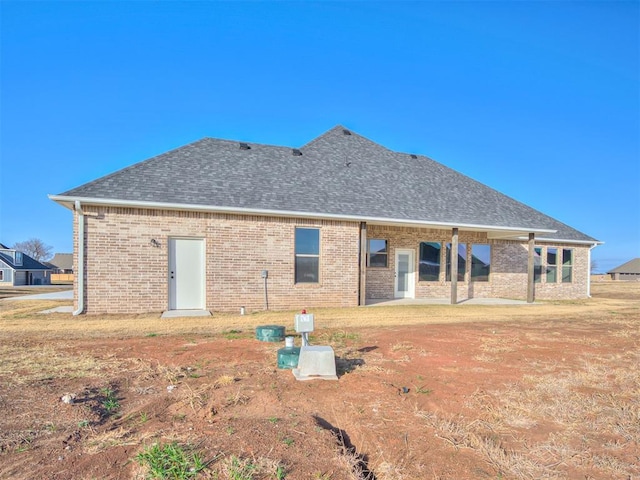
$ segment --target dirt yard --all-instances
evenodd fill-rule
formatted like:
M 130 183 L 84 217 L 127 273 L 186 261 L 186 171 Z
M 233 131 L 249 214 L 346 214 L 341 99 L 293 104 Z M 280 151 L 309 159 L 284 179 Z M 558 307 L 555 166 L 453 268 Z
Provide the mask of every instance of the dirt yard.
M 215 315 L 210 318 L 160 320 L 157 316 L 72 317 L 67 314 L 37 314 L 62 302 L 1 300 L 0 310 L 0 479 L 116 479 L 175 478 L 327 480 L 512 479 L 639 479 L 640 468 L 640 283 L 596 282 L 591 300 L 518 306 L 425 306 L 316 310 L 312 343 L 334 347 L 339 381 L 296 382 L 290 370 L 276 369 L 276 353 L 284 345 L 255 340 L 255 326 L 278 323 L 292 332 L 294 312 L 259 312 L 248 315 Z

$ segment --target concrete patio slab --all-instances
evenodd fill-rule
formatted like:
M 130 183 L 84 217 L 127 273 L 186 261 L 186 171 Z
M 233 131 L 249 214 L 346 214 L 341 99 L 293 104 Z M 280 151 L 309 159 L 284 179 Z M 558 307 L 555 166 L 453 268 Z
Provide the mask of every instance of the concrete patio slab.
M 162 313 L 161 318 L 169 318 L 190 317 L 197 317 L 212 316 L 210 311 L 206 310 L 169 310 Z
M 407 298 L 403 298 L 399 299 L 366 299 L 366 306 L 384 306 L 407 305 L 450 305 L 450 299 L 446 298 L 413 299 Z M 532 305 L 523 300 L 506 299 L 498 298 L 474 298 L 470 299 L 463 299 L 458 301 L 457 305 Z

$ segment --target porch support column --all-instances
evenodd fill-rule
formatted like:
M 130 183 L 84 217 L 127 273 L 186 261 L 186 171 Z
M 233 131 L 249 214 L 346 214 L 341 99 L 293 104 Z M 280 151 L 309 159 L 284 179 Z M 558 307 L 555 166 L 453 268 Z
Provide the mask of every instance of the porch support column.
M 451 257 L 450 261 L 451 265 L 451 298 L 450 303 L 453 305 L 457 304 L 457 288 L 458 254 L 458 228 L 452 228 L 452 234 L 451 251 L 450 253 Z
M 533 303 L 535 298 L 535 286 L 534 273 L 535 269 L 534 264 L 535 242 L 535 233 L 529 233 L 528 252 L 528 272 L 527 295 L 527 303 Z
M 363 307 L 366 303 L 366 276 L 367 254 L 367 226 L 365 222 L 360 222 L 360 244 L 359 281 L 359 295 L 358 304 Z

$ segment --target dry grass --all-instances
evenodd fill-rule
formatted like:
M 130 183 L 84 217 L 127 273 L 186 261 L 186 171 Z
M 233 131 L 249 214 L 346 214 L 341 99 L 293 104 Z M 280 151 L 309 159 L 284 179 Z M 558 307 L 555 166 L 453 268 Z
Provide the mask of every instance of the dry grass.
M 317 324 L 330 329 L 343 329 L 343 338 L 333 338 L 332 341 L 348 341 L 351 334 L 345 328 L 353 329 L 422 324 L 438 324 L 485 321 L 500 322 L 512 321 L 541 323 L 555 317 L 575 317 L 587 322 L 599 322 L 604 309 L 623 312 L 640 312 L 637 302 L 629 301 L 640 298 L 640 282 L 624 286 L 616 285 L 612 287 L 607 282 L 599 282 L 593 286 L 594 298 L 568 302 L 552 302 L 526 306 L 514 305 L 427 305 L 362 307 L 331 309 L 314 309 Z M 230 330 L 249 331 L 260 325 L 270 324 L 293 325 L 294 311 L 277 311 L 257 312 L 247 315 L 214 313 L 214 317 L 191 317 L 176 319 L 160 319 L 160 313 L 133 315 L 84 315 L 76 318 L 68 314 L 33 315 L 40 311 L 71 303 L 56 301 L 19 301 L 6 299 L 0 301 L 0 336 L 16 337 L 37 335 L 44 339 L 59 338 L 79 338 L 126 337 L 149 335 L 173 335 L 177 334 L 204 335 L 220 334 Z M 623 294 L 614 299 L 605 297 L 613 287 L 622 289 Z
M 505 353 L 516 351 L 516 347 L 519 342 L 516 338 L 500 337 L 484 337 L 481 345 L 480 349 L 488 354 Z
M 30 287 L 26 286 L 24 287 L 19 286 L 15 287 L 7 286 L 0 287 L 0 299 L 38 294 L 47 293 L 51 293 L 59 291 L 69 290 L 73 286 L 65 285 L 64 286 L 54 287 Z
M 233 455 L 223 457 L 222 459 L 210 466 L 213 478 L 244 479 L 277 479 L 277 472 L 283 472 L 282 475 L 286 473 L 286 467 L 278 460 L 262 456 L 242 457 Z
M 221 375 L 216 379 L 214 383 L 214 387 L 218 388 L 219 387 L 230 385 L 236 382 L 237 378 L 233 376 L 229 375 Z
M 466 416 L 458 415 L 446 416 L 420 411 L 416 414 L 435 430 L 436 435 L 455 447 L 473 449 L 499 471 L 517 478 L 565 478 L 565 468 L 587 471 L 600 472 L 608 478 L 633 478 L 640 473 L 640 467 L 633 453 L 640 445 L 640 371 L 637 367 L 640 360 L 640 348 L 616 354 L 584 356 L 580 367 L 569 369 L 562 365 L 550 364 L 541 369 L 540 362 L 532 362 L 527 370 L 540 373 L 523 375 L 521 382 L 502 386 L 491 392 L 477 391 L 465 405 L 471 413 Z M 549 432 L 544 440 L 524 442 L 525 431 L 542 426 Z M 515 448 L 507 449 L 502 446 L 502 441 L 509 441 Z M 594 456 L 593 451 L 604 452 Z
M 318 323 L 324 328 L 343 329 L 332 334 L 331 343 L 350 341 L 353 333 L 344 329 L 352 329 L 435 323 L 475 322 L 489 320 L 493 322 L 508 321 L 531 321 L 539 325 L 549 324 L 549 318 L 572 317 L 589 322 L 599 322 L 604 310 L 624 312 L 634 311 L 640 313 L 640 308 L 636 300 L 640 298 L 640 282 L 598 282 L 593 285 L 593 298 L 568 302 L 550 302 L 527 306 L 511 305 L 432 305 L 386 306 L 360 308 L 314 309 Z M 214 317 L 191 317 L 176 319 L 159 319 L 159 313 L 132 315 L 83 315 L 75 318 L 69 314 L 33 315 L 40 311 L 71 303 L 58 301 L 38 301 L 5 299 L 0 301 L 0 336 L 32 336 L 36 334 L 41 338 L 95 338 L 121 336 L 126 337 L 146 335 L 172 335 L 179 334 L 202 335 L 219 334 L 231 330 L 249 331 L 260 325 L 277 324 L 292 326 L 294 311 L 267 312 L 257 312 L 247 315 L 215 313 Z M 619 334 L 628 335 L 633 333 L 633 325 L 628 325 L 628 320 L 620 319 L 630 327 Z M 586 338 L 578 341 L 591 342 L 595 340 Z
M 466 448 L 474 450 L 499 472 L 521 479 L 536 479 L 543 478 L 547 479 L 562 478 L 562 476 L 545 465 L 540 463 L 524 454 L 504 448 L 492 428 L 491 424 L 476 420 L 470 421 L 459 415 L 447 416 L 426 412 L 417 412 L 418 417 L 422 418 L 428 426 L 435 430 L 436 436 L 446 441 L 456 448 Z
M 145 441 L 153 437 L 152 432 L 139 433 L 123 427 L 120 427 L 96 434 L 90 437 L 87 441 L 84 449 L 86 453 L 91 454 L 99 453 L 114 447 L 118 447 L 140 445 Z
M 0 378 L 8 384 L 22 384 L 49 379 L 60 378 L 100 377 L 107 375 L 107 372 L 117 369 L 121 364 L 114 360 L 101 360 L 85 355 L 72 355 L 48 345 L 25 346 L 8 344 L 0 345 Z

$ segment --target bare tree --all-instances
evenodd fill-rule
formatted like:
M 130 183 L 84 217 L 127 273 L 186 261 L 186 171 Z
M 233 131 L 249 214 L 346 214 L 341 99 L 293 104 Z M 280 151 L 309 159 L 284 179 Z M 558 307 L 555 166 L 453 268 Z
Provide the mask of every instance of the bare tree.
M 38 261 L 44 261 L 51 258 L 52 247 L 46 244 L 38 238 L 33 238 L 22 242 L 18 242 L 13 245 L 13 249 L 22 252 L 32 258 Z

